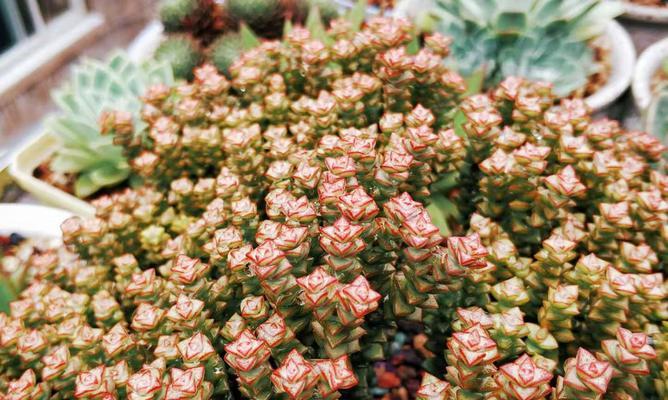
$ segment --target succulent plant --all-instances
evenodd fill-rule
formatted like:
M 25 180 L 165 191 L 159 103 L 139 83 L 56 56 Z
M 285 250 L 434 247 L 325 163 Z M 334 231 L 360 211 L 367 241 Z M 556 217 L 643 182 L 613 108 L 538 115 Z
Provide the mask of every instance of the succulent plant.
M 154 56 L 157 61 L 164 61 L 170 64 L 175 78 L 184 79 L 192 79 L 192 72 L 194 68 L 198 66 L 202 59 L 202 55 L 198 45 L 191 39 L 187 36 L 183 35 L 172 35 L 161 43 L 155 52 Z
M 226 0 L 225 7 L 231 18 L 246 22 L 254 30 L 265 28 L 267 24 L 279 20 L 279 32 L 282 27 L 283 0 Z
M 645 116 L 645 129 L 660 139 L 662 143 L 667 143 L 668 137 L 668 120 L 666 117 L 668 110 L 668 85 L 662 84 L 656 88 L 656 89 L 649 107 Z
M 162 0 L 159 6 L 159 16 L 166 30 L 171 31 L 177 31 L 183 28 L 189 18 L 190 17 L 197 12 L 200 5 L 198 0 Z
M 168 35 L 156 53 L 156 58 L 168 60 L 172 64 L 177 78 L 192 80 L 192 70 L 203 58 L 218 68 L 221 73 L 228 74 L 227 69 L 240 54 L 259 44 L 258 38 L 278 39 L 286 26 L 307 24 L 323 31 L 330 21 L 340 16 L 339 7 L 330 1 L 312 0 L 234 0 L 221 3 L 213 0 L 163 0 L 160 6 L 160 15 Z
M 210 47 L 210 61 L 220 72 L 227 72 L 229 68 L 239 57 L 244 51 L 243 41 L 240 33 L 236 32 L 232 32 L 222 35 L 213 42 Z
M 71 80 L 53 94 L 53 99 L 61 111 L 47 120 L 46 126 L 48 131 L 56 135 L 62 143 L 50 163 L 50 168 L 55 172 L 75 175 L 74 192 L 78 197 L 87 197 L 103 187 L 116 184 L 126 179 L 131 171 L 121 147 L 114 145 L 112 136 L 102 135 L 97 120 L 103 112 L 114 110 L 129 112 L 129 118 L 134 119 L 139 129 L 142 125 L 139 115 L 142 104 L 139 98 L 150 86 L 159 83 L 169 84 L 173 82 L 172 71 L 167 63 L 151 61 L 141 64 L 131 61 L 125 53 L 118 52 L 113 54 L 105 61 L 87 60 L 73 68 Z
M 313 7 L 317 7 L 322 18 L 327 26 L 331 20 L 337 19 L 340 15 L 340 11 L 339 7 L 336 2 L 325 0 L 307 0 L 304 5 L 307 12 L 302 14 L 307 15 L 309 10 Z
M 129 134 L 123 113 L 106 113 L 102 126 L 129 155 L 133 172 L 144 178 L 144 186 L 96 199 L 96 218 L 73 217 L 62 224 L 63 240 L 75 256 L 53 255 L 32 261 L 26 272 L 34 281 L 0 318 L 0 390 L 27 398 L 234 399 L 372 399 L 375 362 L 385 359 L 403 320 L 421 326 L 427 338 L 422 386 L 413 389 L 417 399 L 603 399 L 656 398 L 666 392 L 668 319 L 664 273 L 668 239 L 668 177 L 654 168 L 666 149 L 649 134 L 623 131 L 615 121 L 591 119 L 583 100 L 565 100 L 556 105 L 549 85 L 509 77 L 490 93 L 464 98 L 464 79 L 443 65 L 449 41 L 439 33 L 426 37 L 422 48 L 407 21 L 373 17 L 361 28 L 336 20 L 321 41 L 302 28 L 292 28 L 281 42 L 266 42 L 241 56 L 229 69 L 229 79 L 208 64 L 195 69 L 193 83 L 153 86 L 143 97 L 144 140 Z M 458 212 L 444 213 L 446 202 Z
M 243 22 L 261 37 L 274 39 L 281 36 L 285 20 L 297 24 L 303 23 L 310 11 L 316 6 L 319 10 L 319 14 L 326 24 L 339 16 L 339 7 L 335 2 L 324 0 L 227 0 L 225 4 L 225 10 L 232 20 Z
M 201 45 L 205 45 L 209 43 L 218 35 L 227 29 L 232 29 L 236 27 L 235 21 L 229 18 L 220 2 L 216 0 L 161 0 L 158 6 L 160 19 L 165 29 L 169 33 L 174 32 L 184 34 L 190 34 L 193 40 L 197 42 Z
M 516 76 L 553 83 L 556 95 L 564 96 L 581 89 L 587 84 L 590 76 L 601 71 L 604 66 L 596 59 L 590 45 L 592 40 L 603 33 L 608 22 L 623 11 L 619 2 L 595 0 L 521 0 L 517 1 L 455 0 L 431 0 L 425 3 L 420 0 L 402 0 L 396 6 L 396 13 L 414 19 L 423 30 L 440 32 L 453 39 L 452 60 L 460 72 L 466 76 L 481 74 L 486 87 L 493 86 L 505 77 Z

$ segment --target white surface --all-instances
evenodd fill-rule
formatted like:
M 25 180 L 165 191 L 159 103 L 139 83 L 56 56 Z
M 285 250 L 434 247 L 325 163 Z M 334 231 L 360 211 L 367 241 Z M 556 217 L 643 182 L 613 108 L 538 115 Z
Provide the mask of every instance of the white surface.
M 628 32 L 617 21 L 611 21 L 606 30 L 605 34 L 609 41 L 611 48 L 611 60 L 612 69 L 611 74 L 606 84 L 599 90 L 584 100 L 595 112 L 608 106 L 621 96 L 631 83 L 634 71 L 636 59 L 636 52 L 635 47 Z
M 61 237 L 60 224 L 72 214 L 64 210 L 39 205 L 17 204 L 0 204 L 0 233 L 5 234 L 18 233 L 26 237 L 55 238 Z
M 160 21 L 154 20 L 147 25 L 137 36 L 127 48 L 128 53 L 131 60 L 137 62 L 142 61 L 152 55 L 159 45 L 162 39 L 162 35 L 164 28 Z
M 644 112 L 649 106 L 652 100 L 651 85 L 651 80 L 655 73 L 661 66 L 662 62 L 668 55 L 668 38 L 664 38 L 649 47 L 643 51 L 638 60 L 634 74 L 632 88 L 633 97 L 637 107 Z
M 629 1 L 624 1 L 624 5 L 625 11 L 624 16 L 635 20 L 658 23 L 664 23 L 668 22 L 668 7 L 659 7 L 635 4 Z

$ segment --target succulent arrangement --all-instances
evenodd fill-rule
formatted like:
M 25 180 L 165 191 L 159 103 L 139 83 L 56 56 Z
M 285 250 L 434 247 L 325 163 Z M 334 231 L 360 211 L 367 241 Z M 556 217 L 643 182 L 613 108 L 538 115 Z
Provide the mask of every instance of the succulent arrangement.
M 138 115 L 142 107 L 140 97 L 149 87 L 159 83 L 173 84 L 172 72 L 168 64 L 150 60 L 140 64 L 131 61 L 124 52 L 115 52 L 106 61 L 86 60 L 73 68 L 71 79 L 62 87 L 53 93 L 53 99 L 60 110 L 46 121 L 46 130 L 57 136 L 62 144 L 47 164 L 43 166 L 37 171 L 41 178 L 58 187 L 83 198 L 90 196 L 102 188 L 115 185 L 127 179 L 130 173 L 130 169 L 121 147 L 114 145 L 111 137 L 102 135 L 98 126 L 98 117 L 103 111 L 120 110 L 128 112 L 136 122 L 138 130 L 144 125 Z
M 303 24 L 312 9 L 317 8 L 319 17 L 327 23 L 339 15 L 339 10 L 333 2 L 326 0 L 229 0 L 222 2 L 211 0 L 161 0 L 159 14 L 168 36 L 156 51 L 156 59 L 170 61 L 178 78 L 193 79 L 192 70 L 204 60 L 208 60 L 222 72 L 226 73 L 229 66 L 241 53 L 249 49 L 240 34 L 240 26 L 262 38 L 275 39 L 281 36 L 286 21 L 296 24 Z
M 465 76 L 480 75 L 485 87 L 492 87 L 506 77 L 517 76 L 532 80 L 552 83 L 556 94 L 563 97 L 572 94 L 581 96 L 592 93 L 605 83 L 610 72 L 610 67 L 605 43 L 599 38 L 604 31 L 608 22 L 621 13 L 623 9 L 619 2 L 596 0 L 521 0 L 515 1 L 493 0 L 402 0 L 396 5 L 395 12 L 413 19 L 422 30 L 439 32 L 453 38 L 452 53 L 456 68 Z
M 422 47 L 408 21 L 375 17 L 362 26 L 337 19 L 319 38 L 300 26 L 287 31 L 282 41 L 268 41 L 241 56 L 224 75 L 208 64 L 195 69 L 193 83 L 154 85 L 142 97 L 141 124 L 128 111 L 108 111 L 100 119 L 100 131 L 122 149 L 134 173 L 143 178 L 144 186 L 96 199 L 96 218 L 72 217 L 61 225 L 67 250 L 51 251 L 32 259 L 25 272 L 32 282 L 0 317 L 0 392 L 8 399 L 338 399 L 371 399 L 374 394 L 374 362 L 388 359 L 406 321 L 421 328 L 424 350 L 422 383 L 414 390 L 415 399 L 647 399 L 668 397 L 668 313 L 664 275 L 668 253 L 668 177 L 656 167 L 665 150 L 655 137 L 622 130 L 614 120 L 592 120 L 582 100 L 564 100 L 557 106 L 550 85 L 507 77 L 492 91 L 466 98 L 464 79 L 443 64 L 451 41 L 437 32 L 424 38 Z

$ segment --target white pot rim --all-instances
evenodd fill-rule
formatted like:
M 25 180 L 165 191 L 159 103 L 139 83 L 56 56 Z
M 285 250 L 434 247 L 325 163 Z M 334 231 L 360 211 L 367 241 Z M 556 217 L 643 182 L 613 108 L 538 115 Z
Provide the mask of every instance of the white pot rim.
M 668 7 L 660 7 L 636 4 L 629 1 L 624 1 L 624 17 L 627 18 L 640 21 L 656 23 L 664 23 L 668 22 Z
M 63 221 L 73 215 L 69 212 L 64 210 L 45 206 L 29 204 L 7 204 L 0 204 L 0 233 L 4 234 L 17 233 L 25 237 L 40 238 L 60 238 L 62 234 L 60 226 Z
M 633 95 L 636 106 L 642 111 L 645 111 L 650 105 L 652 98 L 651 82 L 655 72 L 660 68 L 662 62 L 668 55 L 668 38 L 665 38 L 653 44 L 643 51 L 638 60 L 633 79 L 632 88 Z
M 612 71 L 606 83 L 597 91 L 585 99 L 586 103 L 595 111 L 600 110 L 608 106 L 621 96 L 631 83 L 634 72 L 636 60 L 636 49 L 630 36 L 624 27 L 618 22 L 613 20 L 607 25 L 605 34 L 611 43 L 610 52 Z

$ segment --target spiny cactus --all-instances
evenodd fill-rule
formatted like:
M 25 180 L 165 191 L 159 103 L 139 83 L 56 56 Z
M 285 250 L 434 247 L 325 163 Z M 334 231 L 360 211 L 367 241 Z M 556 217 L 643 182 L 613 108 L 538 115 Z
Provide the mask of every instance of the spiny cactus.
M 154 56 L 158 60 L 166 62 L 170 64 L 172 68 L 175 77 L 181 79 L 192 79 L 192 72 L 194 68 L 198 66 L 201 61 L 202 57 L 198 44 L 191 40 L 188 36 L 172 35 L 160 44 L 156 51 Z

